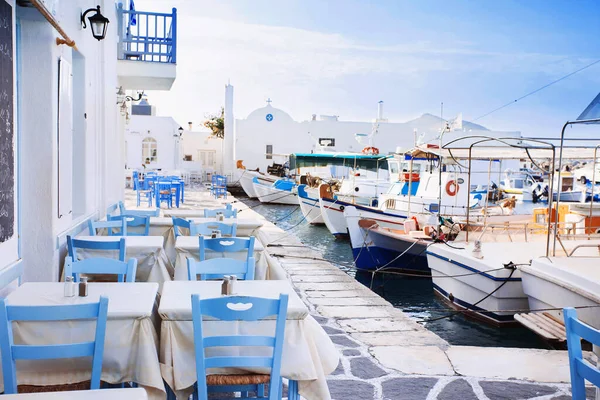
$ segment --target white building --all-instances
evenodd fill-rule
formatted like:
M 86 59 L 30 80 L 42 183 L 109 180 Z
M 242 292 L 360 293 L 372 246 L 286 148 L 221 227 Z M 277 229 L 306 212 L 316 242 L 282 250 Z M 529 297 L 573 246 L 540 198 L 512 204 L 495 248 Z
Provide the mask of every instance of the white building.
M 233 125 L 233 87 L 227 84 L 226 89 L 224 163 L 228 175 L 234 171 L 237 160 L 243 160 L 244 166 L 250 169 L 260 168 L 261 172 L 274 162 L 281 163 L 286 160 L 286 155 L 292 153 L 318 151 L 322 149 L 326 151 L 337 151 L 360 152 L 369 145 L 368 135 L 377 130 L 372 137 L 371 145 L 379 149 L 380 153 L 385 154 L 395 152 L 398 148 L 409 149 L 418 141 L 430 141 L 439 136 L 444 121 L 430 114 L 425 114 L 414 120 L 406 122 L 390 122 L 383 116 L 383 102 L 378 103 L 377 117 L 374 121 L 366 122 L 342 121 L 336 116 L 312 115 L 309 120 L 297 121 L 290 115 L 281 109 L 272 107 L 270 99 L 265 107 L 259 108 L 252 112 L 244 119 L 236 119 Z M 482 126 L 464 121 L 461 130 L 454 130 L 444 134 L 444 144 L 454 138 L 466 135 L 484 135 L 496 137 L 520 137 L 520 132 L 505 132 L 491 131 Z
M 144 166 L 149 169 L 156 169 L 164 171 L 193 171 L 209 173 L 219 172 L 223 171 L 223 140 L 212 135 L 210 130 L 203 127 L 196 131 L 184 128 L 171 117 L 157 116 L 155 108 L 148 103 L 147 99 L 143 99 L 140 103 L 132 106 L 132 114 L 126 126 L 125 133 L 126 159 L 126 168 L 130 170 L 143 170 Z
M 31 1 L 0 0 L 0 16 L 9 23 L 0 25 L 0 116 L 2 120 L 0 134 L 0 269 L 24 266 L 24 281 L 56 281 L 66 252 L 65 239 L 86 229 L 88 219 L 104 217 L 107 206 L 123 198 L 124 128 L 129 103 L 122 93 L 140 89 L 168 90 L 175 79 L 176 46 L 165 46 L 160 56 L 152 56 L 126 43 L 123 38 L 149 40 L 159 35 L 151 31 L 142 37 L 138 34 L 147 24 L 137 17 L 138 24 L 133 27 L 129 15 L 118 8 L 115 0 L 99 0 L 93 3 L 81 0 L 45 0 Z M 81 13 L 93 5 L 99 4 L 102 15 L 109 19 L 104 40 L 93 38 L 89 23 L 82 30 Z M 163 24 L 176 24 L 176 13 L 152 14 L 147 26 L 154 26 L 153 17 Z M 161 38 L 167 44 L 175 37 Z M 95 7 L 85 18 L 96 13 Z

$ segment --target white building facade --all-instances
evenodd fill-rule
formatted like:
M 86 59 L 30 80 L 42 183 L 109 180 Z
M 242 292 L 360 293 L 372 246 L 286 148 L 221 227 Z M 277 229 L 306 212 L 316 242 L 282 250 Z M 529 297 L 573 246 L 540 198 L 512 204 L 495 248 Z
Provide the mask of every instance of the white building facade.
M 265 172 L 267 167 L 273 163 L 284 163 L 289 153 L 326 151 L 331 152 L 360 152 L 366 147 L 371 146 L 377 148 L 381 154 L 393 153 L 400 149 L 407 150 L 415 146 L 418 142 L 422 143 L 435 140 L 439 135 L 444 122 L 438 117 L 428 114 L 407 122 L 390 122 L 383 116 L 383 102 L 379 102 L 375 121 L 368 122 L 341 121 L 337 116 L 321 116 L 313 115 L 308 121 L 296 121 L 287 112 L 272 106 L 269 100 L 267 105 L 252 112 L 244 119 L 235 119 L 235 124 L 232 123 L 233 109 L 233 87 L 227 85 L 226 90 L 224 164 L 228 175 L 235 170 L 236 161 L 241 160 L 246 168 L 255 169 Z M 461 136 L 482 135 L 496 137 L 521 137 L 520 132 L 505 132 L 491 131 L 479 125 L 465 122 L 460 130 L 453 130 L 444 134 L 444 143 Z
M 0 200 L 0 269 L 23 267 L 23 281 L 57 281 L 66 251 L 66 236 L 76 234 L 87 228 L 87 220 L 103 218 L 107 206 L 123 199 L 125 154 L 124 133 L 128 104 L 118 90 L 167 89 L 174 79 L 175 59 L 165 62 L 165 67 L 150 64 L 143 53 L 132 49 L 120 40 L 129 20 L 114 0 L 98 0 L 101 12 L 109 21 L 104 40 L 95 40 L 89 27 L 82 29 L 81 13 L 92 6 L 91 2 L 80 0 L 45 0 L 29 1 L 0 0 L 0 15 L 9 23 L 0 28 L 1 54 L 0 116 L 3 128 L 0 139 L 0 173 L 3 178 Z M 135 77 L 146 76 L 144 87 L 136 86 Z M 139 26 L 126 28 L 129 35 L 135 35 Z M 174 12 L 164 18 L 175 23 Z

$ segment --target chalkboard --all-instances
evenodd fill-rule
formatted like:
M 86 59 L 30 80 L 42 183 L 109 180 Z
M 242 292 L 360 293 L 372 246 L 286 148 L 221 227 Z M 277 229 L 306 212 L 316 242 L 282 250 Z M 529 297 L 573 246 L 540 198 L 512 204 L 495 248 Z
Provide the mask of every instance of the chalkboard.
M 14 172 L 15 167 L 14 156 L 14 143 L 13 138 L 14 134 L 13 113 L 14 115 L 13 92 L 13 39 L 12 6 L 4 0 L 0 0 L 0 242 L 4 242 L 10 239 L 14 233 L 15 212 L 14 191 L 15 187 Z

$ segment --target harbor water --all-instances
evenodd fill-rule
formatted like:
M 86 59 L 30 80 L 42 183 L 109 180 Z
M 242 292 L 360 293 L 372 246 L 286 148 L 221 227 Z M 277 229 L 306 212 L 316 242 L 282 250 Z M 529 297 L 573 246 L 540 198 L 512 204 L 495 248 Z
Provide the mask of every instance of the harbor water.
M 300 239 L 303 244 L 321 253 L 323 258 L 336 266 L 379 294 L 392 304 L 453 345 L 462 345 L 494 347 L 546 348 L 546 344 L 528 329 L 520 326 L 497 328 L 483 324 L 456 313 L 435 295 L 430 278 L 409 278 L 386 274 L 378 274 L 374 276 L 369 272 L 357 271 L 353 266 L 353 258 L 349 239 L 335 239 L 324 225 L 318 226 L 309 225 L 305 220 L 298 206 L 262 204 L 257 200 L 253 200 L 243 197 L 238 199 L 290 234 Z

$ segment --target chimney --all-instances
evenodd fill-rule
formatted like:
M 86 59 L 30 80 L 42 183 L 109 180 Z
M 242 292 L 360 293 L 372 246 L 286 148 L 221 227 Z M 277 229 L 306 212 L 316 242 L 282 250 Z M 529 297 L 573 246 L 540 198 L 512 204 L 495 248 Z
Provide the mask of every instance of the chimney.
M 383 101 L 379 101 L 378 103 L 378 107 L 377 120 L 379 121 L 383 120 Z
M 189 130 L 192 131 L 193 129 L 193 124 L 192 122 L 188 122 Z

